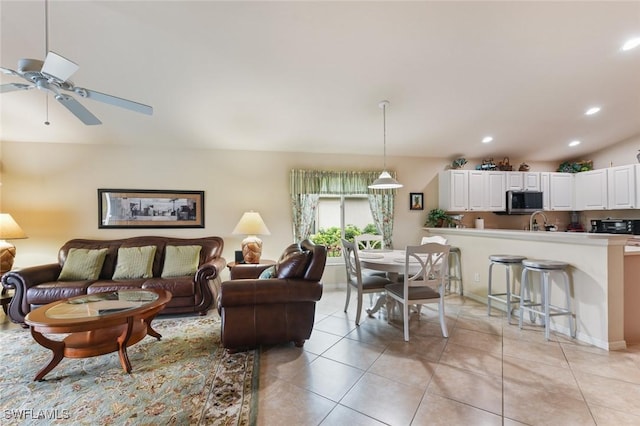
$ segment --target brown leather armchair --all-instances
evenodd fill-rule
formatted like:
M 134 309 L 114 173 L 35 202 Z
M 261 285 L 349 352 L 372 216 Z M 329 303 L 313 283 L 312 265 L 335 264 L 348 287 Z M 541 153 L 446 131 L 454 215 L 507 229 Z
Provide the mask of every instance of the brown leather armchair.
M 322 295 L 322 285 L 321 280 L 326 262 L 326 247 L 305 240 L 298 244 L 293 244 L 286 249 L 273 268 L 273 278 L 261 279 L 257 277 L 252 278 L 226 281 L 221 284 L 218 296 L 218 310 L 222 319 L 221 338 L 224 347 L 231 351 L 246 350 L 264 344 L 275 344 L 293 341 L 296 346 L 301 347 L 311 334 L 314 322 L 315 305 Z M 261 270 L 256 268 L 256 274 L 260 275 Z

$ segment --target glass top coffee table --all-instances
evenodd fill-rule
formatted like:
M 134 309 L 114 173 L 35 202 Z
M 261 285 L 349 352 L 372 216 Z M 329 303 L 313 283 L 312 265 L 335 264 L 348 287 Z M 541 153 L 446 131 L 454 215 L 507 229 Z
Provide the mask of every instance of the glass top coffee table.
M 53 352 L 53 359 L 35 376 L 34 381 L 40 381 L 64 358 L 83 358 L 101 355 L 117 351 L 123 368 L 127 373 L 131 373 L 131 365 L 127 355 L 126 348 L 138 342 L 148 335 L 161 339 L 161 335 L 151 327 L 151 322 L 157 314 L 171 300 L 172 294 L 162 289 L 141 290 L 140 288 L 79 296 L 54 302 L 31 311 L 25 318 L 25 323 L 29 325 L 34 340 Z M 43 334 L 69 334 L 62 340 L 52 340 Z

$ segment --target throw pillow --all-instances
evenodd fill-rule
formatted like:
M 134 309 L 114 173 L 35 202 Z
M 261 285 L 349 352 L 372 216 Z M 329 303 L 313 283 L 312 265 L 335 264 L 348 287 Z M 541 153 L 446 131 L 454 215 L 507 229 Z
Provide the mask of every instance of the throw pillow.
M 274 265 L 262 271 L 262 272 L 259 277 L 259 279 L 270 279 L 275 277 L 276 276 L 275 271 L 275 265 Z
M 150 278 L 154 275 L 152 269 L 155 254 L 157 246 L 142 246 L 140 247 L 120 247 L 118 250 L 117 264 L 112 279 L 117 280 L 127 279 Z
M 163 278 L 183 276 L 190 276 L 195 275 L 199 265 L 200 252 L 202 247 L 199 245 L 192 245 L 176 246 L 166 245 L 165 256 L 163 270 L 161 275 Z
M 299 278 L 303 276 L 309 259 L 309 252 L 303 251 L 291 253 L 283 259 L 278 262 L 275 269 L 277 278 L 285 279 L 286 278 Z
M 61 272 L 57 281 L 95 280 L 98 278 L 101 270 L 108 250 L 107 248 L 99 249 L 92 249 L 70 248 Z

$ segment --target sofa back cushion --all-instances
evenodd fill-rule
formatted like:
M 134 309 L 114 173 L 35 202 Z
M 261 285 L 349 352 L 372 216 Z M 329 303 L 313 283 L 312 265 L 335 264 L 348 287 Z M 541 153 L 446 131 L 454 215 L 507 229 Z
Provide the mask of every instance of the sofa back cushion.
M 95 280 L 99 277 L 108 249 L 105 248 L 97 249 L 71 248 L 58 278 L 59 281 L 70 281 Z
M 280 279 L 291 278 L 301 278 L 303 277 L 310 259 L 310 252 L 301 248 L 299 244 L 292 244 L 286 248 L 275 266 L 275 276 Z
M 131 247 L 120 247 L 118 251 L 116 267 L 112 279 L 116 280 L 146 278 L 150 278 L 154 275 L 152 268 L 157 248 L 154 244 L 153 246 Z

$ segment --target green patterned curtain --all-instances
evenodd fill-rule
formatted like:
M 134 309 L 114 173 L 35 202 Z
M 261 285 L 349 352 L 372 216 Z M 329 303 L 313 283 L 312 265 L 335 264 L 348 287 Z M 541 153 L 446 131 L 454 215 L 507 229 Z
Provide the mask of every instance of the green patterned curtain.
M 319 195 L 368 195 L 370 207 L 375 224 L 385 240 L 385 247 L 392 247 L 391 241 L 393 230 L 393 217 L 395 190 L 381 190 L 369 189 L 368 185 L 380 176 L 380 171 L 331 171 L 309 170 L 291 170 L 290 177 L 290 189 L 295 240 L 299 241 L 309 237 L 317 206 Z M 393 178 L 397 178 L 395 172 L 389 172 Z

